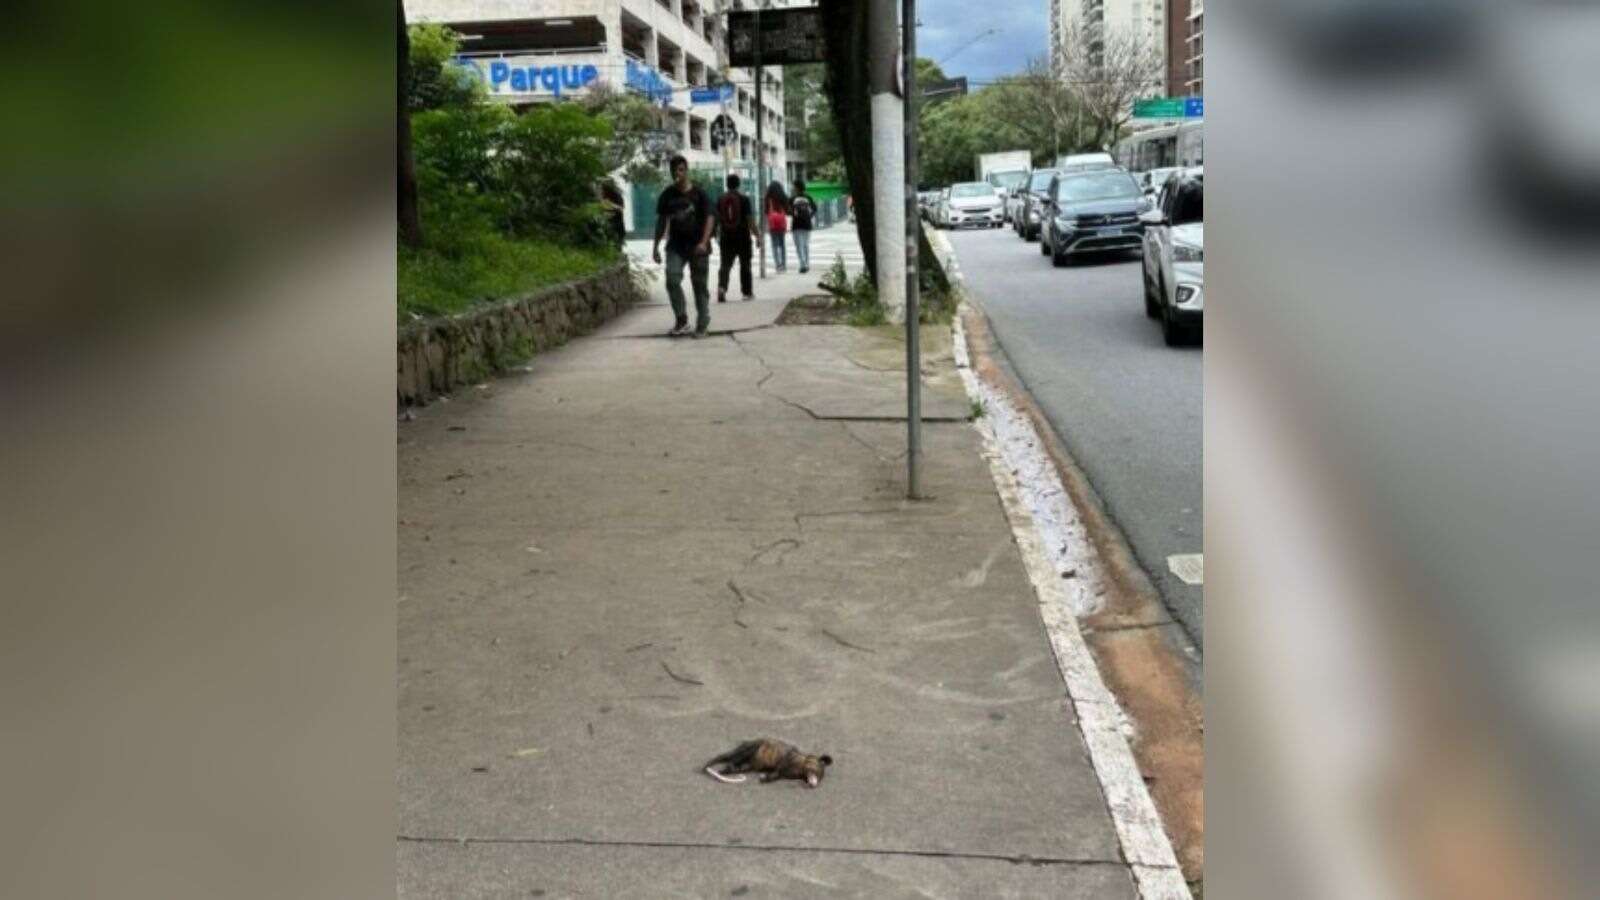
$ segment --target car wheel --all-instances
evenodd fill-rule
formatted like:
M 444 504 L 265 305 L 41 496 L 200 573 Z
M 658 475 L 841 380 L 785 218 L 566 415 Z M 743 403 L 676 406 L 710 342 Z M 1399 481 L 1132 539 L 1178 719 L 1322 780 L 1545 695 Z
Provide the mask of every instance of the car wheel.
M 1049 255 L 1050 253 L 1048 242 L 1048 232 L 1041 230 L 1039 241 L 1039 250 L 1041 255 Z
M 1059 268 L 1066 267 L 1069 262 L 1069 257 L 1061 253 L 1056 249 L 1052 247 L 1051 256 L 1052 266 Z
M 1163 307 L 1161 318 L 1162 333 L 1166 345 L 1170 347 L 1180 347 L 1189 345 L 1192 341 L 1190 330 L 1177 323 L 1172 317 L 1170 308 Z
M 1141 272 L 1144 290 L 1144 296 L 1145 314 L 1152 319 L 1157 318 L 1160 313 L 1157 303 L 1155 287 L 1150 279 L 1147 271 L 1141 266 Z

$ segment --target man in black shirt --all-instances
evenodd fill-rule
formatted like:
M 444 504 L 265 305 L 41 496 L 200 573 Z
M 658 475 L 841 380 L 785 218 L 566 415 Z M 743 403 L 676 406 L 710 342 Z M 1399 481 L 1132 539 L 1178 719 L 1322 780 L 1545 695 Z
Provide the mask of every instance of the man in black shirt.
M 737 259 L 742 297 L 745 301 L 753 300 L 753 277 L 751 267 L 754 241 L 759 238 L 751 200 L 738 190 L 741 182 L 738 175 L 730 174 L 727 179 L 727 191 L 717 202 L 717 216 L 720 256 L 718 302 L 725 302 L 732 267 Z
M 689 180 L 687 160 L 680 155 L 672 158 L 670 165 L 673 181 L 660 195 L 656 209 L 657 219 L 652 257 L 657 264 L 662 261 L 660 247 L 663 236 L 668 237 L 665 270 L 667 291 L 676 322 L 668 335 L 677 336 L 688 333 L 687 311 L 682 288 L 683 269 L 688 266 L 695 298 L 697 317 L 694 338 L 705 336 L 710 321 L 708 284 L 710 240 L 714 223 L 710 199 L 702 189 Z
M 809 269 L 809 246 L 816 206 L 814 199 L 807 194 L 805 183 L 797 179 L 794 186 L 794 193 L 790 202 L 790 211 L 793 221 L 792 229 L 800 273 L 805 274 Z

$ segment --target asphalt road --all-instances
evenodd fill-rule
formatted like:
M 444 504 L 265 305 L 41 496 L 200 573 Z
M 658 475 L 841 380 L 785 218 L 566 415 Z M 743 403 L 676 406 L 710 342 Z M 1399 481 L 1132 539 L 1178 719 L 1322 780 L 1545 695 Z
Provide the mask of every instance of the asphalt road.
M 1144 316 L 1138 258 L 1132 254 L 1092 259 L 1057 270 L 1035 242 L 1026 244 L 1008 228 L 949 233 L 968 287 L 987 312 L 996 337 L 1014 369 L 1099 494 L 1174 615 L 1197 647 L 1203 647 L 1203 587 L 1186 584 L 1169 567 L 1169 556 L 1203 552 L 1203 507 L 1202 348 L 1167 348 L 1157 323 Z

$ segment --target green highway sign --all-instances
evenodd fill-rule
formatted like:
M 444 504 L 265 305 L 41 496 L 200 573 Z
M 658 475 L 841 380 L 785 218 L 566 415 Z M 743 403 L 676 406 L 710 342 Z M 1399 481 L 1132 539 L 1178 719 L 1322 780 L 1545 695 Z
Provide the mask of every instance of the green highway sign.
M 1134 101 L 1132 116 L 1139 118 L 1149 118 L 1172 119 L 1195 118 L 1203 116 L 1203 99 L 1198 97 L 1184 98 L 1153 98 Z

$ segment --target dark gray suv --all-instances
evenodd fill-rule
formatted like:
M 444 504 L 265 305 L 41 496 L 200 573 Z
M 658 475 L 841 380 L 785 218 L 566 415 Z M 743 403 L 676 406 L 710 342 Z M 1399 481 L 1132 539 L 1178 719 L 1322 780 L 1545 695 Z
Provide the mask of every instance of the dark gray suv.
M 1042 215 L 1041 254 L 1051 256 L 1055 266 L 1064 266 L 1072 256 L 1088 253 L 1142 249 L 1144 227 L 1139 215 L 1149 206 L 1141 189 L 1132 176 L 1122 169 L 1060 173 L 1053 177 L 1048 190 Z

